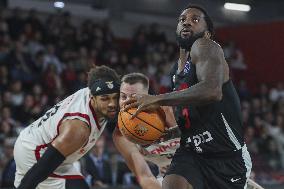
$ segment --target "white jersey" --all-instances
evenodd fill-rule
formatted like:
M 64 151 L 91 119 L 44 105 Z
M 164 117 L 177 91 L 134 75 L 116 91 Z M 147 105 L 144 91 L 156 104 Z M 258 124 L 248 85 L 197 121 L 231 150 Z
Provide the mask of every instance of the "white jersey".
M 63 163 L 57 168 L 51 176 L 62 178 L 74 178 L 73 175 L 82 175 L 73 167 L 73 163 L 79 159 L 91 149 L 103 131 L 106 124 L 106 120 L 99 123 L 98 124 L 95 113 L 91 105 L 90 96 L 90 91 L 88 88 L 84 88 L 71 95 L 58 103 L 44 114 L 44 115 L 30 125 L 21 132 L 15 147 L 14 151 L 17 168 L 17 174 L 24 175 L 43 154 L 46 150 L 48 145 L 58 136 L 59 128 L 62 122 L 69 119 L 78 119 L 86 123 L 90 127 L 91 131 L 88 142 L 75 152 L 67 157 Z
M 150 146 L 142 148 L 144 149 L 142 150 L 147 152 L 142 153 L 147 161 L 149 161 L 155 164 L 160 168 L 166 167 L 166 166 L 170 165 L 172 159 L 174 154 L 175 154 L 176 149 L 179 148 L 180 144 L 180 138 L 175 138 L 159 143 L 150 145 Z

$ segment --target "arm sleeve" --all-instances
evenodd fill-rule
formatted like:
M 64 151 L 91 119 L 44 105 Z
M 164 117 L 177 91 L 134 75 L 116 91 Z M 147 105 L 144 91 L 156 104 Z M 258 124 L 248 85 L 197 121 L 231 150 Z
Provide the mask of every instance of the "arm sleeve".
M 17 189 L 35 189 L 39 183 L 43 181 L 65 160 L 65 157 L 55 148 L 51 145 L 50 144 L 48 148 L 46 151 L 36 164 L 34 164 L 32 168 L 26 173 Z

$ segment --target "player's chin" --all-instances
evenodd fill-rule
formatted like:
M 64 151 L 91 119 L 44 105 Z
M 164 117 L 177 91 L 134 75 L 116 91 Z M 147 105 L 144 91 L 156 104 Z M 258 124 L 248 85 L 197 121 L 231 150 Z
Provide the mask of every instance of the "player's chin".
M 111 119 L 114 119 L 117 115 L 117 111 L 108 111 L 107 113 L 107 117 Z

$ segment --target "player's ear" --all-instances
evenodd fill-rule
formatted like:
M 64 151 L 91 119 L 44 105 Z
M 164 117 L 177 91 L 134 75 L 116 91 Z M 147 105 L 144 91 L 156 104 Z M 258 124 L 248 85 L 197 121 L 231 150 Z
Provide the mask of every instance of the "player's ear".
M 92 99 L 95 103 L 96 101 L 96 100 L 95 96 L 91 95 L 91 101 Z
M 211 33 L 207 30 L 206 32 L 205 30 L 204 36 L 205 38 L 210 39 L 211 37 Z

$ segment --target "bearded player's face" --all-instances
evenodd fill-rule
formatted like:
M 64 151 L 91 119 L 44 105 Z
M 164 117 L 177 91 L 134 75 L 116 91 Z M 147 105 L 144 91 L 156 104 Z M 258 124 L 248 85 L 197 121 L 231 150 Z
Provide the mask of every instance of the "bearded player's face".
M 95 110 L 100 114 L 103 116 L 107 117 L 107 118 L 111 119 L 115 118 L 117 113 L 118 107 L 118 98 L 119 94 L 117 93 L 111 93 L 113 94 L 102 95 L 94 96 L 93 98 L 95 106 Z
M 181 14 L 178 20 L 178 23 L 176 33 L 177 41 L 180 47 L 184 49 L 189 50 L 194 42 L 199 38 L 203 37 L 205 33 L 206 30 L 207 32 L 207 26 L 206 22 L 204 18 L 205 17 L 203 13 L 199 10 L 195 8 L 190 8 L 185 10 L 184 10 Z

